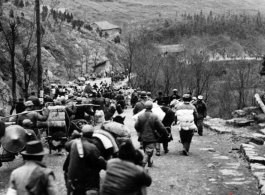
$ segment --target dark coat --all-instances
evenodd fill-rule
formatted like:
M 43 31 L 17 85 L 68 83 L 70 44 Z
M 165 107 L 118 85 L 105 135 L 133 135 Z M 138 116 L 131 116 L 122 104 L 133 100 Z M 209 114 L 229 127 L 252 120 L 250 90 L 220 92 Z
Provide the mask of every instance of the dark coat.
M 28 101 L 32 101 L 32 102 L 36 108 L 40 106 L 40 102 L 37 96 L 30 96 L 29 98 L 28 96 Z
M 105 169 L 106 169 L 106 162 L 100 155 L 99 151 L 90 139 L 82 137 L 81 139 L 83 147 L 84 154 L 84 158 L 80 158 L 78 153 L 76 140 L 73 140 L 66 144 L 66 149 L 69 153 L 70 155 L 68 169 L 67 168 L 68 174 L 68 181 L 71 180 L 71 185 L 72 185 L 78 190 L 82 190 L 99 189 L 100 176 L 99 174 L 100 170 Z M 63 165 L 66 166 L 68 165 Z
M 157 102 L 158 105 L 162 105 L 163 101 L 163 97 L 161 96 L 157 97 L 153 102 Z
M 100 194 L 103 195 L 136 195 L 142 194 L 141 191 L 143 187 L 150 186 L 152 182 L 152 180 L 150 176 L 146 173 L 142 167 L 138 166 L 133 163 L 119 159 L 113 159 L 108 162 L 106 176 L 103 182 L 103 183 Z
M 92 102 L 97 105 L 98 105 L 100 106 L 96 106 L 95 109 L 98 110 L 104 110 L 105 102 L 105 98 L 101 97 L 102 98 L 95 98 Z
M 196 107 L 198 114 L 198 119 L 202 119 L 206 117 L 207 115 L 207 107 L 205 102 L 203 101 L 199 102 L 201 101 L 196 101 L 194 104 L 195 108 Z
M 139 101 L 141 102 L 137 102 L 133 110 L 133 115 L 134 115 L 140 112 L 144 109 L 145 109 L 145 107 L 144 103 L 145 105 L 144 101 Z
M 148 142 L 150 143 L 157 142 L 159 138 L 156 137 L 154 133 L 154 129 L 155 130 L 162 135 L 166 135 L 168 134 L 166 129 L 162 123 L 155 114 L 154 115 L 151 111 L 147 111 L 142 114 L 139 117 L 135 124 L 135 127 L 136 131 L 140 133 L 141 140 L 144 142 Z
M 16 114 L 18 114 L 24 112 L 26 108 L 23 102 L 18 102 L 16 105 L 11 108 L 10 115 L 12 115 L 14 108 L 16 110 Z
M 92 110 L 88 108 L 90 107 L 83 105 L 78 106 L 78 105 L 77 103 L 76 108 L 75 119 L 85 119 L 85 113 L 87 113 L 88 115 L 92 115 L 95 113 L 90 111 Z

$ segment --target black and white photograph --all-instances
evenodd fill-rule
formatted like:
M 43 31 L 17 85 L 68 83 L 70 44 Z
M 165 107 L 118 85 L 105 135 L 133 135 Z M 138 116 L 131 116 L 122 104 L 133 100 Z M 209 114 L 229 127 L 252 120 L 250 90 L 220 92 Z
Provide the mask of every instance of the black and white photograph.
M 265 0 L 0 0 L 0 195 L 265 195 Z

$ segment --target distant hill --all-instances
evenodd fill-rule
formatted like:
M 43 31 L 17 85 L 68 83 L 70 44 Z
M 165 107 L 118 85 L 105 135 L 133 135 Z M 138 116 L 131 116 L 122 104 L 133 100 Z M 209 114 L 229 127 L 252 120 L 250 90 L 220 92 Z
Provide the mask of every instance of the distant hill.
M 146 21 L 157 18 L 175 18 L 182 14 L 186 12 L 191 14 L 200 12 L 201 9 L 204 13 L 208 13 L 211 11 L 215 14 L 219 14 L 228 12 L 235 13 L 242 13 L 244 12 L 248 14 L 256 13 L 258 10 L 262 12 L 265 11 L 265 0 L 61 0 L 60 3 L 60 7 L 65 8 L 72 12 L 81 19 L 86 19 L 93 22 L 95 21 L 106 20 L 106 19 L 119 25 L 125 24 L 136 23 Z M 43 0 L 43 4 L 48 4 L 51 0 Z

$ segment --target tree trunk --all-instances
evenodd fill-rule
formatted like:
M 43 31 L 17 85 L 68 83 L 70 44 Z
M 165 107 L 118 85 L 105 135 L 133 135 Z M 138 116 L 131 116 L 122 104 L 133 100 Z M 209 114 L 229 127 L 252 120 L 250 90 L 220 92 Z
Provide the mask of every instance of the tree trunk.
M 15 25 L 13 25 L 11 26 L 12 38 L 12 44 L 10 49 L 11 49 L 10 53 L 11 59 L 11 64 L 12 80 L 12 94 L 13 102 L 14 104 L 17 100 L 16 91 L 16 87 L 17 79 L 16 74 L 15 57 L 15 50 L 16 36 L 15 32 L 16 28 Z
M 12 52 L 11 55 L 11 64 L 12 80 L 12 93 L 13 103 L 15 103 L 17 99 L 16 92 L 16 85 L 17 79 L 16 75 L 15 60 L 15 45 L 12 46 L 14 47 Z

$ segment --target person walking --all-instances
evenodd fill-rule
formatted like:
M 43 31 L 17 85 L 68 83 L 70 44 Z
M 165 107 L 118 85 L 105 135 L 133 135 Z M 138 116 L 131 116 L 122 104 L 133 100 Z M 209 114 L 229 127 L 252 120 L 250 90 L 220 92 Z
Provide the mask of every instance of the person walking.
M 170 97 L 170 101 L 171 101 L 175 100 L 173 99 L 180 100 L 180 96 L 178 94 L 178 90 L 177 89 L 173 89 L 173 93 Z
M 198 113 L 198 117 L 196 121 L 196 125 L 198 129 L 198 134 L 201 136 L 203 136 L 203 121 L 204 119 L 207 115 L 207 108 L 206 104 L 203 100 L 203 96 L 201 95 L 199 95 L 197 99 L 198 100 L 194 102 L 194 106 L 196 107 Z
M 54 195 L 58 194 L 55 180 L 55 176 L 52 170 L 48 168 L 41 162 L 45 154 L 42 143 L 39 141 L 29 141 L 26 146 L 26 151 L 21 152 L 22 156 L 25 161 L 24 165 L 16 169 L 11 173 L 10 182 L 10 186 L 8 190 L 6 195 L 15 195 L 13 194 L 24 195 Z
M 145 155 L 144 154 L 143 166 L 145 166 L 148 162 L 148 167 L 151 167 L 153 163 L 152 158 L 153 153 L 156 145 L 156 143 L 159 139 L 160 138 L 158 134 L 160 134 L 160 136 L 168 136 L 167 130 L 159 119 L 157 115 L 153 114 L 151 110 L 152 110 L 153 104 L 151 101 L 147 101 L 146 103 L 145 101 L 145 108 L 147 110 L 143 113 L 139 115 L 138 119 L 135 124 L 135 128 L 136 130 L 139 134 L 142 142 Z
M 24 119 L 28 119 L 33 123 L 32 126 L 32 131 L 33 129 L 35 133 L 38 138 L 40 139 L 40 133 L 37 127 L 37 121 L 46 121 L 49 115 L 49 111 L 47 107 L 43 110 L 43 115 L 40 115 L 38 112 L 34 111 L 34 107 L 35 105 L 31 102 L 33 101 L 28 101 L 24 103 L 26 104 L 25 105 L 26 109 L 24 113 L 22 113 L 18 116 L 17 123 L 18 125 L 23 126 L 23 121 Z
M 24 112 L 26 108 L 25 107 L 23 98 L 19 98 L 19 101 L 17 103 L 13 105 L 10 111 L 10 115 L 12 115 L 13 111 L 16 110 L 16 114 L 18 114 Z
M 136 104 L 133 110 L 133 115 L 134 115 L 140 112 L 144 109 L 145 109 L 145 106 L 144 106 L 147 99 L 147 95 L 145 91 L 143 91 L 140 93 L 140 97 L 139 97 L 140 99 Z
M 182 98 L 184 103 L 177 106 L 176 109 L 175 119 L 177 122 L 178 127 L 179 125 L 179 131 L 181 142 L 183 146 L 183 154 L 188 156 L 189 154 L 190 144 L 195 131 L 197 127 L 196 126 L 194 122 L 195 121 L 197 120 L 198 116 L 197 110 L 194 105 L 190 104 L 191 98 L 192 97 L 188 94 L 184 94 Z
M 70 153 L 64 165 L 65 170 L 66 174 L 66 179 L 68 194 L 75 195 L 97 195 L 99 190 L 100 178 L 99 172 L 103 169 L 106 169 L 106 162 L 102 156 L 100 156 L 100 153 L 96 146 L 93 144 L 92 137 L 94 131 L 94 127 L 90 125 L 84 125 L 82 129 L 82 138 L 75 139 L 66 144 L 65 148 Z
M 163 145 L 164 153 L 167 154 L 169 152 L 168 147 L 168 142 L 172 141 L 173 139 L 171 132 L 171 126 L 175 119 L 175 112 L 170 108 L 164 105 L 160 107 L 161 108 L 165 114 L 165 116 L 162 121 L 162 123 L 165 127 L 167 131 L 168 135 L 167 137 L 165 136 L 161 137 L 157 143 L 156 144 L 156 155 L 159 156 L 160 156 L 160 143 L 164 144 Z
M 158 96 L 153 102 L 155 102 L 159 105 L 162 105 L 163 103 L 163 94 L 164 93 L 160 92 L 159 91 Z
M 112 159 L 108 161 L 105 179 L 104 180 L 100 191 L 100 195 L 146 195 L 146 187 L 151 185 L 152 180 L 148 173 L 145 172 L 143 168 L 138 165 L 137 160 L 137 155 L 140 154 L 134 147 L 130 139 L 121 145 L 118 154 L 118 158 Z
M 141 91 L 143 92 L 140 92 L 139 100 L 135 105 L 133 111 L 133 115 L 135 115 L 142 111 L 144 108 L 145 110 L 145 103 L 147 100 L 147 95 L 145 91 Z M 138 134 L 139 138 L 138 136 L 138 140 L 140 143 L 140 149 L 144 148 L 143 147 L 142 140 L 141 142 L 141 138 Z

